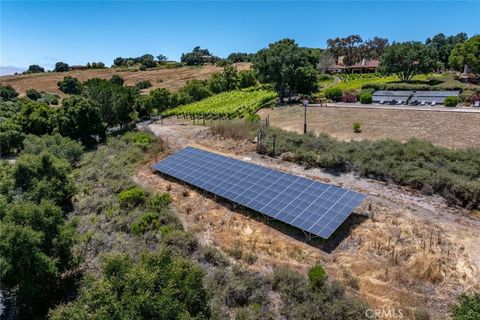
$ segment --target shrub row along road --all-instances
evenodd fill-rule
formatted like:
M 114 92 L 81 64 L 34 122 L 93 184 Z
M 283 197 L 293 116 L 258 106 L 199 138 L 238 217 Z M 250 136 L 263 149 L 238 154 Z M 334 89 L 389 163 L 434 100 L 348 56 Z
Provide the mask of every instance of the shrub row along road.
M 411 138 L 426 139 L 435 144 L 450 147 L 459 148 L 480 147 L 480 113 L 440 112 L 429 112 L 414 110 L 403 110 L 404 107 L 398 107 L 394 110 L 377 108 L 373 109 L 368 109 L 360 107 L 342 108 L 325 108 L 320 107 L 307 109 L 307 118 L 308 130 L 318 134 L 324 132 L 343 140 L 381 139 L 390 138 L 402 141 L 406 141 Z M 263 120 L 269 114 L 271 125 L 287 130 L 303 133 L 304 106 L 297 105 L 279 109 L 262 109 L 258 113 Z M 354 133 L 352 128 L 353 122 L 361 122 L 361 133 Z

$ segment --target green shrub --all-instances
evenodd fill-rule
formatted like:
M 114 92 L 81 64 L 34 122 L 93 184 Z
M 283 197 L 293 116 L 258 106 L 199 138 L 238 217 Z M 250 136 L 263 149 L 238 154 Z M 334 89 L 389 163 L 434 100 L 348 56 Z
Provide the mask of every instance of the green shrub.
M 41 96 L 41 95 L 37 90 L 33 89 L 28 89 L 26 92 L 26 96 L 30 99 L 35 101 L 42 97 Z
M 430 320 L 430 316 L 428 310 L 427 310 L 423 307 L 418 307 L 420 308 L 415 308 L 413 312 L 414 314 L 414 320 Z
M 57 82 L 59 89 L 63 92 L 67 94 L 80 94 L 82 89 L 82 82 L 80 81 L 76 78 L 70 76 L 66 76 L 62 81 Z
M 157 194 L 153 196 L 148 199 L 148 204 L 147 204 L 149 208 L 155 210 L 159 210 L 165 207 L 169 204 L 171 203 L 172 199 L 169 193 L 165 193 L 161 194 Z
M 162 241 L 168 248 L 177 253 L 184 256 L 188 256 L 192 254 L 198 247 L 198 243 L 197 239 L 193 234 L 179 230 L 175 230 L 169 233 L 168 233 L 163 237 Z
M 477 292 L 471 295 L 462 294 L 458 300 L 458 304 L 453 307 L 452 314 L 452 320 L 473 320 L 480 319 L 480 293 Z
M 371 104 L 373 100 L 372 95 L 373 94 L 365 93 L 360 96 L 360 102 L 363 104 Z
M 216 248 L 212 246 L 207 246 L 203 248 L 203 254 L 206 261 L 216 266 L 224 266 L 228 265 L 228 261 L 224 254 L 219 250 Z
M 140 64 L 139 70 L 142 71 L 146 71 L 147 69 L 147 67 L 146 66 L 142 64 L 141 66 Z
M 140 90 L 146 89 L 151 87 L 152 85 L 152 83 L 148 80 L 144 80 L 137 82 L 134 86 Z
M 327 276 L 322 266 L 318 265 L 309 269 L 308 276 L 310 283 L 314 288 L 318 288 L 322 286 L 325 282 Z
M 459 98 L 456 96 L 449 96 L 444 99 L 444 105 L 448 107 L 453 107 L 457 106 L 458 102 L 459 102 Z
M 276 156 L 289 151 L 293 153 L 295 162 L 304 164 L 311 167 L 319 167 L 336 172 L 354 171 L 363 176 L 383 181 L 388 181 L 420 190 L 425 190 L 442 195 L 449 203 L 471 209 L 477 209 L 480 205 L 480 182 L 478 178 L 480 174 L 480 149 L 459 150 L 436 146 L 425 140 L 412 139 L 404 143 L 388 139 L 375 141 L 339 141 L 325 134 L 317 136 L 312 134 L 302 135 L 275 128 L 265 129 L 266 139 L 270 139 L 276 134 Z
M 353 125 L 353 129 L 354 133 L 360 133 L 361 131 L 361 123 L 359 122 L 354 122 Z
M 80 161 L 80 159 L 83 153 L 83 146 L 78 142 L 70 139 L 70 138 L 61 136 L 60 134 L 56 133 L 57 134 L 40 136 L 34 135 L 27 135 L 23 141 L 23 147 L 22 154 L 30 154 L 35 155 L 43 152 L 47 152 L 58 158 L 65 159 L 72 165 Z
M 137 187 L 133 187 L 135 188 L 128 189 L 121 192 L 117 197 L 119 202 L 122 207 L 134 207 L 142 204 L 145 203 L 145 202 L 147 195 L 145 191 Z
M 0 86 L 0 98 L 4 101 L 9 101 L 15 99 L 18 95 L 17 91 L 9 84 L 5 86 L 1 85 Z
M 146 150 L 150 145 L 153 140 L 153 136 L 151 134 L 144 132 L 129 132 L 125 134 L 124 134 L 122 138 L 125 142 L 133 144 L 141 147 L 142 149 Z
M 325 90 L 325 97 L 333 101 L 337 102 L 341 101 L 343 93 L 343 92 L 341 89 L 337 88 L 329 88 Z
M 210 319 L 209 295 L 203 284 L 204 272 L 199 265 L 189 260 L 173 256 L 166 249 L 153 253 L 144 253 L 137 263 L 127 255 L 111 254 L 103 258 L 100 274 L 88 274 L 83 281 L 76 300 L 68 304 L 60 305 L 50 312 L 49 319 L 56 320 L 89 319 Z
M 133 224 L 132 222 L 131 229 L 133 234 L 138 235 L 144 234 L 146 231 L 153 230 L 158 230 L 160 228 L 158 214 L 152 212 L 148 212 L 141 215 Z

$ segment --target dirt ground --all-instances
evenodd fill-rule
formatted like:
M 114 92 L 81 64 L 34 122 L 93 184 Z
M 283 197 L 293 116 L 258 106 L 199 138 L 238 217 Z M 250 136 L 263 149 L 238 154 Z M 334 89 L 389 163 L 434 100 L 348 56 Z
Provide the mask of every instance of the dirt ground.
M 258 258 L 249 268 L 266 273 L 271 272 L 273 266 L 288 265 L 302 272 L 306 272 L 310 266 L 320 263 L 325 267 L 329 276 L 345 284 L 349 293 L 363 298 L 374 308 L 390 308 L 401 309 L 406 319 L 412 319 L 415 308 L 425 308 L 430 314 L 432 319 L 447 319 L 450 308 L 460 293 L 480 290 L 480 244 L 478 240 L 480 220 L 464 209 L 448 207 L 441 197 L 419 195 L 408 190 L 348 174 L 337 176 L 327 174 L 318 169 L 306 170 L 296 164 L 258 155 L 253 144 L 246 141 L 234 141 L 212 136 L 206 127 L 168 124 L 153 124 L 148 128 L 165 141 L 170 148 L 155 161 L 187 145 L 195 146 L 273 168 L 346 187 L 367 194 L 367 199 L 346 222 L 326 243 L 309 242 L 298 231 L 234 207 L 229 203 L 209 197 L 197 190 L 172 179 L 165 178 L 153 172 L 149 164 L 141 169 L 134 178 L 137 183 L 155 192 L 170 192 L 174 200 L 174 204 L 186 228 L 196 233 L 201 243 L 215 246 L 227 253 L 239 248 L 245 253 L 252 254 Z
M 315 107 L 307 109 L 307 120 L 308 130 L 317 133 L 324 132 L 343 140 L 354 140 L 391 138 L 396 140 L 405 141 L 413 137 L 428 140 L 435 144 L 456 148 L 480 147 L 480 113 L 428 112 L 430 111 L 364 109 L 330 108 Z M 304 108 L 298 105 L 279 109 L 263 109 L 258 113 L 263 120 L 269 114 L 271 125 L 290 131 L 303 132 L 304 114 Z M 354 133 L 352 127 L 354 122 L 361 122 L 361 133 Z
M 106 79 L 115 74 L 119 75 L 125 80 L 125 84 L 132 86 L 138 82 L 144 80 L 149 80 L 153 86 L 143 91 L 145 92 L 162 87 L 174 91 L 178 90 L 182 86 L 189 80 L 196 79 L 206 79 L 211 75 L 222 71 L 222 68 L 214 65 L 207 65 L 199 67 L 186 67 L 170 69 L 166 69 L 142 71 L 121 71 L 113 69 L 82 70 L 59 73 L 55 72 L 19 75 L 0 76 L 0 84 L 5 85 L 10 84 L 15 88 L 20 95 L 24 95 L 27 90 L 33 88 L 39 91 L 45 91 L 51 93 L 64 94 L 58 89 L 57 82 L 62 80 L 66 76 L 71 76 L 83 81 L 93 78 L 99 78 Z M 238 70 L 246 70 L 250 68 L 250 63 L 237 63 Z

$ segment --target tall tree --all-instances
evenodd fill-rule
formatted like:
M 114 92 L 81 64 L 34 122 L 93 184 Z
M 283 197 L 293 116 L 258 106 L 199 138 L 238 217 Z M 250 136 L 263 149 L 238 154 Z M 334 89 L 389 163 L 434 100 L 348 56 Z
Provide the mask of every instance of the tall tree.
M 340 57 L 343 57 L 343 63 L 348 66 L 353 64 L 357 62 L 361 59 L 359 50 L 358 45 L 362 43 L 362 39 L 360 35 L 350 35 L 344 38 L 337 37 L 337 38 L 327 40 L 327 49 L 334 57 L 337 63 Z
M 183 53 L 181 57 L 181 62 L 185 63 L 187 65 L 199 65 L 207 63 L 211 63 L 215 62 L 219 60 L 219 58 L 210 53 L 208 49 L 202 49 L 198 46 L 197 46 L 193 48 L 192 52 L 187 53 Z
M 456 45 L 452 51 L 449 58 L 449 65 L 458 70 L 462 70 L 466 64 L 471 70 L 474 74 L 480 75 L 480 35 L 472 37 L 468 40 L 463 43 Z
M 38 65 L 30 65 L 27 71 L 25 72 L 28 73 L 44 73 L 45 71 L 46 70 Z
M 53 71 L 56 72 L 65 72 L 69 70 L 69 65 L 67 63 L 61 62 L 57 62 Z
M 387 47 L 381 57 L 380 71 L 386 74 L 395 74 L 399 77 L 401 81 L 409 81 L 417 74 L 432 72 L 436 68 L 435 52 L 430 47 L 426 46 L 420 42 L 410 42 L 396 43 L 394 42 L 391 46 Z
M 96 141 L 96 136 L 103 140 L 105 137 L 105 127 L 102 121 L 101 114 L 99 107 L 84 97 L 70 97 L 70 98 L 63 100 L 63 105 L 57 112 L 55 119 L 57 129 L 62 136 L 67 136 L 73 139 L 79 139 L 84 145 L 89 146 L 93 145 Z
M 448 68 L 449 57 L 452 51 L 457 44 L 461 44 L 467 40 L 467 35 L 464 33 L 459 33 L 453 36 L 445 36 L 442 32 L 433 37 L 426 40 L 426 45 L 431 47 L 435 50 L 439 63 L 442 68 Z
M 236 89 L 238 84 L 238 72 L 236 66 L 232 64 L 226 64 L 222 73 L 223 77 L 225 80 L 226 86 L 226 90 L 228 91 Z
M 284 39 L 271 44 L 267 48 L 263 49 L 256 53 L 253 62 L 253 67 L 256 71 L 260 81 L 267 83 L 271 83 L 275 88 L 279 95 L 280 101 L 283 103 L 287 93 L 290 97 L 292 93 L 297 92 L 307 94 L 315 90 L 316 84 L 316 74 L 315 65 L 310 64 L 308 53 L 304 48 L 300 48 L 293 39 Z M 309 86 L 306 85 L 305 81 L 310 82 Z
M 363 59 L 379 59 L 388 45 L 388 39 L 386 38 L 375 37 L 372 39 L 370 39 L 362 43 L 359 47 L 360 53 L 360 57 Z
M 168 60 L 167 56 L 163 55 L 164 54 L 159 54 L 157 57 L 158 62 L 162 63 L 163 62 L 167 61 Z

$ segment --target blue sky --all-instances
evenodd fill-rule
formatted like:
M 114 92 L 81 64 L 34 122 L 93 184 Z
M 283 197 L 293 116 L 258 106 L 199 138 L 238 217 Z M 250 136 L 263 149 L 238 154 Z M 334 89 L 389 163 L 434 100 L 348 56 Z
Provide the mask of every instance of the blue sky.
M 0 66 L 27 67 L 31 64 L 39 64 L 50 69 L 57 60 L 73 64 L 83 64 L 89 61 L 102 61 L 110 65 L 116 56 L 137 56 L 145 53 L 164 54 L 172 60 L 179 60 L 181 53 L 189 51 L 196 45 L 207 48 L 217 56 L 225 56 L 232 52 L 255 52 L 272 42 L 287 37 L 294 38 L 301 46 L 324 47 L 328 38 L 358 33 L 365 39 L 375 36 L 388 37 L 390 41 L 421 40 L 438 33 L 453 34 L 464 31 L 470 36 L 479 32 L 480 1 L 431 1 L 427 2 L 405 1 L 331 1 L 297 2 L 279 1 L 246 2 L 224 1 L 209 2 L 121 1 L 62 1 L 36 1 L 26 2 L 1 0 Z

